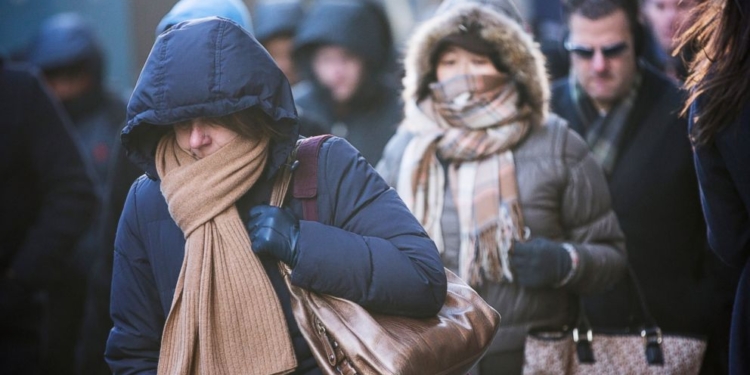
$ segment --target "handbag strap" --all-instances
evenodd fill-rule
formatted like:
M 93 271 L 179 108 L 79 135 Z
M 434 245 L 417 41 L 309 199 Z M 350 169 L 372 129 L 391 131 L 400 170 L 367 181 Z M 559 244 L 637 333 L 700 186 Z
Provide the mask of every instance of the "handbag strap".
M 282 207 L 293 178 L 294 180 L 293 197 L 302 201 L 304 220 L 317 221 L 318 217 L 317 202 L 317 184 L 318 152 L 323 143 L 332 136 L 327 134 L 298 140 L 295 147 L 289 156 L 286 162 L 280 169 L 273 186 L 269 203 L 273 206 Z M 279 262 L 279 268 L 289 287 L 288 277 L 291 272 L 288 266 L 282 262 Z
M 310 221 L 318 221 L 317 194 L 317 180 L 319 151 L 322 145 L 328 138 L 333 136 L 329 134 L 302 139 L 298 145 L 297 152 L 298 169 L 294 173 L 293 197 L 301 201 L 303 209 L 303 219 Z
M 663 340 L 662 333 L 655 320 L 651 314 L 645 299 L 641 288 L 635 273 L 630 265 L 627 266 L 628 273 L 626 276 L 630 282 L 629 295 L 630 302 L 636 302 L 641 312 L 641 321 L 643 325 L 641 329 L 641 335 L 644 341 L 646 361 L 651 365 L 664 364 L 664 359 L 661 344 Z M 578 311 L 576 323 L 573 332 L 573 338 L 576 345 L 579 362 L 584 363 L 592 363 L 595 361 L 591 343 L 593 336 L 592 330 L 584 307 L 582 298 L 578 297 Z

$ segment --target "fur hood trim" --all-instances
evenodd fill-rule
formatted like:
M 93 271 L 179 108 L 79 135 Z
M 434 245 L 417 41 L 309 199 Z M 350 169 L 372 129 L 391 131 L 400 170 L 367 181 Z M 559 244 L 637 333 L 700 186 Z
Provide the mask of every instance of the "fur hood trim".
M 477 24 L 481 25 L 480 36 L 495 46 L 498 61 L 509 70 L 508 74 L 516 85 L 519 92 L 519 100 L 527 101 L 533 110 L 532 125 L 541 125 L 547 117 L 549 102 L 549 82 L 545 67 L 545 60 L 538 45 L 532 38 L 516 21 L 505 15 L 477 4 L 469 4 L 459 6 L 437 15 L 421 24 L 409 40 L 405 57 L 405 75 L 403 81 L 405 90 L 403 96 L 406 103 L 418 101 L 418 89 L 435 74 L 430 63 L 430 56 L 437 43 L 446 36 L 460 31 L 459 26 Z

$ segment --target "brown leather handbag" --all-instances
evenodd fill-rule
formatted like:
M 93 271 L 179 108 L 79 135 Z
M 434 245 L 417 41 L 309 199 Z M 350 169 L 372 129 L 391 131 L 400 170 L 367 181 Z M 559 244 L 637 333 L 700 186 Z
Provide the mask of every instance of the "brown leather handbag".
M 321 294 L 292 285 L 290 279 L 290 271 L 286 265 L 279 263 L 281 271 L 291 293 L 292 308 L 298 324 L 322 371 L 327 374 L 464 374 L 479 361 L 489 347 L 499 327 L 500 317 L 477 293 L 457 276 L 446 269 L 448 285 L 446 300 L 438 315 L 432 318 L 420 319 L 369 312 L 354 302 L 328 295 Z M 302 140 L 297 150 L 295 165 L 299 167 L 295 172 L 295 197 L 303 199 L 304 215 L 306 220 L 318 219 L 315 205 L 317 164 L 317 151 L 327 137 Z M 271 204 L 280 205 L 291 179 L 291 171 L 288 167 L 276 185 Z

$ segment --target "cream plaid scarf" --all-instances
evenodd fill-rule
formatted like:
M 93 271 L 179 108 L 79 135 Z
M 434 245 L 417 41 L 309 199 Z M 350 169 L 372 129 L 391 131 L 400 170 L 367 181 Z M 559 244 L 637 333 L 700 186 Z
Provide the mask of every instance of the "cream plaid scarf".
M 472 286 L 482 285 L 485 281 L 500 282 L 505 279 L 512 281 L 508 258 L 513 239 L 522 239 L 523 221 L 519 204 L 512 149 L 528 131 L 530 109 L 517 107 L 518 98 L 515 88 L 506 75 L 487 76 L 459 76 L 446 82 L 431 84 L 432 96 L 419 104 L 411 104 L 407 109 L 403 126 L 417 134 L 407 146 L 401 163 L 397 189 L 403 200 L 423 225 L 442 253 L 444 248 L 441 224 L 445 189 L 445 173 L 441 160 L 448 162 L 448 180 L 458 212 L 460 226 L 459 275 Z
M 281 305 L 259 259 L 253 253 L 248 235 L 235 207 L 235 202 L 251 188 L 262 174 L 267 158 L 268 140 L 254 141 L 239 136 L 216 152 L 198 161 L 177 145 L 173 132 L 162 137 L 158 145 L 156 155 L 157 171 L 161 179 L 161 190 L 168 204 L 169 212 L 186 237 L 185 254 L 169 314 L 163 331 L 158 370 L 158 374 L 275 374 L 291 372 L 297 366 L 293 348 Z

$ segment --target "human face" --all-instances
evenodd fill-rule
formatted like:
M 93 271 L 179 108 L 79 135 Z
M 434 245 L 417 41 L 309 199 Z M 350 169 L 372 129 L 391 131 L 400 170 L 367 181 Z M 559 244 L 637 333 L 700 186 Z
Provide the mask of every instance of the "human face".
M 695 0 L 647 0 L 644 5 L 642 11 L 652 30 L 663 50 L 669 52 L 675 47 L 675 34 L 679 29 L 687 17 L 689 12 L 695 5 Z
M 178 146 L 182 149 L 191 154 L 197 159 L 201 159 L 214 153 L 238 136 L 236 132 L 220 125 L 210 122 L 203 118 L 199 118 L 179 123 L 174 125 L 174 129 Z
M 632 34 L 624 11 L 618 10 L 611 14 L 596 20 L 586 18 L 578 14 L 572 14 L 569 20 L 570 35 L 566 44 L 571 50 L 571 65 L 572 71 L 578 82 L 600 111 L 606 112 L 618 101 L 627 95 L 631 88 L 636 75 L 637 67 Z M 576 50 L 593 50 L 593 54 L 587 56 L 580 54 Z
M 292 56 L 293 39 L 289 36 L 278 36 L 272 38 L 265 43 L 264 46 L 288 80 L 292 85 L 298 81 Z
M 94 85 L 94 79 L 90 74 L 81 72 L 76 74 L 58 74 L 45 76 L 46 82 L 53 93 L 60 101 L 64 102 L 75 99 L 82 96 L 92 89 Z
M 319 82 L 330 90 L 334 101 L 341 103 L 346 103 L 353 97 L 359 87 L 362 79 L 364 68 L 364 64 L 363 60 L 346 49 L 338 46 L 329 45 L 318 48 L 313 56 L 312 63 L 313 70 Z
M 488 56 L 476 54 L 457 46 L 451 45 L 443 51 L 437 60 L 436 77 L 439 82 L 443 82 L 459 75 L 497 75 L 499 72 Z

